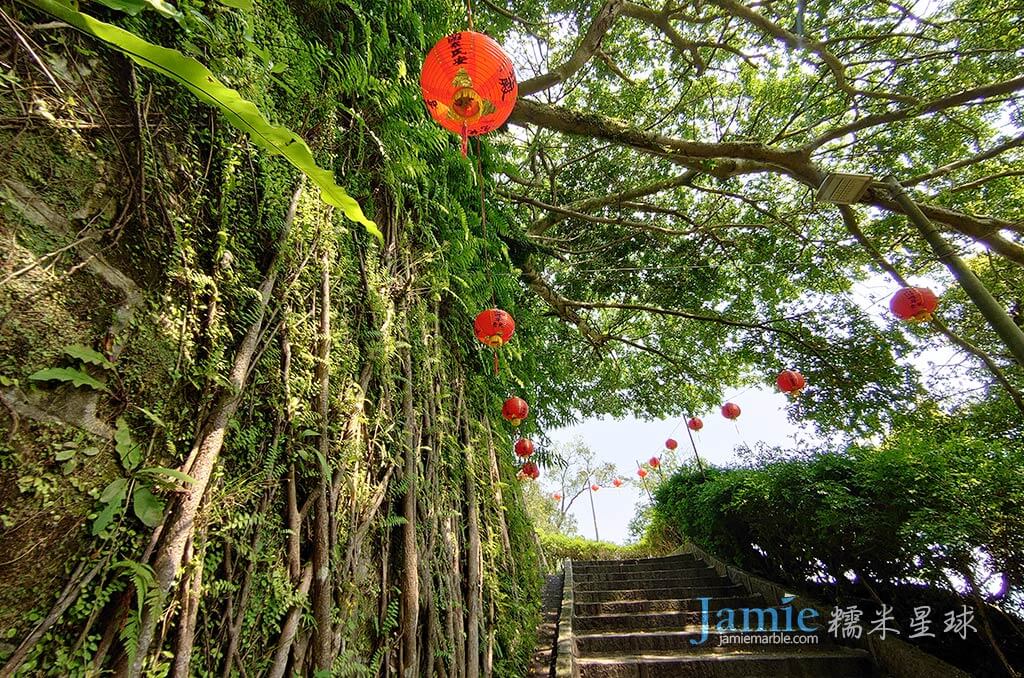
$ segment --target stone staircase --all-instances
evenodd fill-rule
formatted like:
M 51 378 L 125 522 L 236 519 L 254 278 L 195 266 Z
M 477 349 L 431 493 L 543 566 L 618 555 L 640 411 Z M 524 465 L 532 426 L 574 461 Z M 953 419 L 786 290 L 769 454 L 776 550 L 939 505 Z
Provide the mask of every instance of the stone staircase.
M 717 678 L 820 677 L 837 678 L 874 677 L 878 674 L 867 652 L 834 646 L 824 630 L 817 631 L 818 644 L 729 644 L 721 644 L 721 633 L 715 630 L 716 612 L 721 609 L 768 608 L 780 601 L 766 601 L 759 595 L 752 595 L 690 554 L 662 558 L 619 561 L 576 561 L 571 564 L 572 595 L 571 646 L 573 651 L 572 678 Z M 693 645 L 703 638 L 701 598 L 708 598 L 711 624 L 703 644 Z M 751 638 L 767 632 L 737 632 Z M 825 625 L 825 621 L 817 618 L 815 626 Z M 796 632 L 782 635 L 809 635 Z M 777 607 L 781 615 L 786 608 Z

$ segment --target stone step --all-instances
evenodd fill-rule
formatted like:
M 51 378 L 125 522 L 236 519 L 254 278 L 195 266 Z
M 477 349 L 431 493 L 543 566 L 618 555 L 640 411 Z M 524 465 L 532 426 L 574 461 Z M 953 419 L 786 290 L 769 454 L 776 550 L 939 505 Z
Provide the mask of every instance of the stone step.
M 602 631 L 656 631 L 660 630 L 677 631 L 684 629 L 688 625 L 701 623 L 703 614 L 698 607 L 691 611 L 622 612 L 618 613 L 587 615 L 573 615 L 573 632 Z M 739 605 L 735 607 L 754 607 L 759 609 L 774 610 L 775 614 L 764 613 L 764 623 L 770 625 L 775 619 L 780 624 L 785 625 L 787 609 L 793 615 L 792 609 L 778 606 L 765 608 L 759 596 L 754 604 L 749 606 Z M 737 627 L 742 628 L 746 622 L 752 629 L 756 629 L 761 622 L 761 614 L 753 613 L 746 620 L 743 614 L 737 611 L 735 621 Z M 709 605 L 710 611 L 732 606 L 724 603 L 717 603 L 713 600 Z M 710 620 L 712 628 L 716 625 L 718 620 L 713 611 Z M 791 623 L 796 624 L 795 615 Z
M 580 678 L 820 678 L 867 678 L 877 675 L 866 653 L 835 650 L 820 652 L 766 653 L 758 652 L 741 652 L 726 654 L 710 653 L 685 656 L 629 655 L 595 658 L 581 658 L 578 663 Z
M 643 571 L 602 572 L 588 573 L 573 573 L 573 583 L 608 581 L 634 581 L 641 582 L 684 578 L 720 576 L 712 567 L 691 567 L 675 569 L 663 569 Z
M 743 588 L 728 581 L 717 580 L 710 583 L 706 582 L 696 586 L 672 586 L 664 588 L 647 588 L 643 587 L 628 589 L 597 589 L 589 590 L 574 588 L 574 602 L 579 603 L 609 602 L 618 601 L 641 601 L 667 599 L 681 599 L 708 596 L 713 597 L 742 595 Z
M 601 581 L 573 581 L 573 592 L 608 591 L 643 589 L 653 592 L 651 597 L 666 597 L 665 595 L 655 592 L 675 588 L 725 586 L 733 583 L 728 579 L 714 574 L 706 576 L 680 577 L 663 578 L 655 580 L 633 580 L 625 579 Z
M 702 620 L 699 612 L 648 612 L 646 613 L 608 614 L 600 615 L 574 616 L 573 623 L 574 633 L 639 631 L 681 630 L 688 625 L 697 624 Z
M 690 612 L 702 610 L 703 602 L 696 597 L 687 598 L 667 598 L 651 600 L 588 602 L 574 602 L 574 612 L 576 616 L 587 616 L 611 614 L 631 614 L 651 612 Z M 764 607 L 765 603 L 762 596 L 740 595 L 732 596 L 705 596 L 712 598 L 708 602 L 708 609 L 714 611 L 726 607 L 738 608 L 749 607 Z
M 813 651 L 825 647 L 834 647 L 834 642 L 823 628 L 816 632 L 818 639 L 817 643 L 795 644 L 778 642 L 759 644 L 721 644 L 721 635 L 735 635 L 731 632 L 720 632 L 712 628 L 707 630 L 706 638 L 699 624 L 690 624 L 677 631 L 585 633 L 574 636 L 578 655 L 586 657 L 598 657 L 608 655 L 650 655 L 654 654 L 689 655 L 696 653 L 794 652 Z M 744 632 L 743 636 L 768 635 L 772 632 Z M 787 635 L 809 635 L 792 633 Z M 691 644 L 692 639 L 697 645 Z
M 669 569 L 704 566 L 704 562 L 688 555 L 659 558 L 603 561 L 573 561 L 572 566 L 574 573 L 607 572 L 617 572 L 633 570 L 640 571 L 655 569 Z

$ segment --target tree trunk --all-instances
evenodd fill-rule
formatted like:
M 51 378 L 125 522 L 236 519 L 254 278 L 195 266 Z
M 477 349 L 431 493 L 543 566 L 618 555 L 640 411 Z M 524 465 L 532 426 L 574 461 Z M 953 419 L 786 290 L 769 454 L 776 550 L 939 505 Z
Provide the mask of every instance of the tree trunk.
M 162 542 L 158 548 L 153 568 L 161 597 L 165 597 L 172 588 L 181 568 L 185 545 L 194 533 L 196 517 L 222 448 L 227 427 L 241 400 L 250 366 L 261 332 L 267 306 L 277 280 L 279 259 L 295 216 L 302 189 L 301 184 L 292 197 L 267 275 L 259 288 L 260 300 L 255 317 L 240 344 L 227 378 L 230 388 L 220 388 L 215 398 L 215 403 L 195 442 L 191 465 L 185 470 L 193 479 L 172 509 L 165 514 L 162 530 Z M 143 611 L 136 655 L 130 663 L 125 673 L 132 678 L 137 678 L 141 673 L 143 663 L 150 650 L 161 610 L 148 605 Z
M 182 599 L 177 632 L 171 678 L 190 678 L 190 665 L 194 643 L 202 588 L 205 545 L 205 535 L 201 532 L 188 548 L 191 552 L 187 561 L 190 568 L 188 575 L 181 583 Z
M 468 535 L 466 580 L 467 604 L 466 637 L 466 678 L 479 678 L 480 660 L 479 626 L 482 602 L 481 543 L 479 524 L 480 519 L 477 495 L 475 471 L 472 452 L 473 448 L 468 416 L 464 412 L 463 423 L 465 434 L 466 460 L 465 477 L 465 499 L 467 507 L 467 531 Z
M 319 385 L 318 410 L 321 426 L 319 445 L 321 467 L 317 490 L 314 531 L 313 565 L 315 576 L 313 611 L 316 628 L 314 639 L 314 670 L 329 670 L 333 661 L 332 652 L 333 625 L 332 621 L 333 595 L 331 579 L 331 546 L 329 542 L 330 520 L 328 498 L 330 442 L 329 405 L 331 329 L 330 322 L 330 249 L 325 244 L 322 256 L 320 322 L 319 331 L 320 337 L 316 371 L 316 379 Z
M 303 608 L 301 604 L 297 603 L 290 608 L 282 625 L 282 629 L 271 666 L 268 672 L 268 678 L 282 678 L 287 668 L 289 653 L 293 645 Z M 311 563 L 307 563 L 302 572 L 298 590 L 300 600 L 304 599 L 308 594 L 312 583 L 313 567 Z
M 419 571 L 417 541 L 417 524 L 418 450 L 414 407 L 413 378 L 410 350 L 407 346 L 401 349 L 401 364 L 403 379 L 403 416 L 405 424 L 405 457 L 403 474 L 406 485 L 406 491 L 403 503 L 403 513 L 405 520 L 403 527 L 403 570 L 401 599 L 402 637 L 401 676 L 415 678 L 418 668 L 417 648 L 419 608 Z

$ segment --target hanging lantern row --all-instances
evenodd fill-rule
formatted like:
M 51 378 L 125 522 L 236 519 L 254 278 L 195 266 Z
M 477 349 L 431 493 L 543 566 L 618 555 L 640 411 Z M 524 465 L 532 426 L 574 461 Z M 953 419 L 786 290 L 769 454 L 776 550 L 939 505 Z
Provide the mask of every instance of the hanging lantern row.
M 514 108 L 518 95 L 518 85 L 512 60 L 490 36 L 473 31 L 464 31 L 447 36 L 438 41 L 428 53 L 423 64 L 420 81 L 422 95 L 429 113 L 436 123 L 460 136 L 462 156 L 467 155 L 469 137 L 489 133 L 504 124 Z
M 938 305 L 938 298 L 930 289 L 921 287 L 908 287 L 898 290 L 890 300 L 890 310 L 899 319 L 913 323 L 929 322 Z

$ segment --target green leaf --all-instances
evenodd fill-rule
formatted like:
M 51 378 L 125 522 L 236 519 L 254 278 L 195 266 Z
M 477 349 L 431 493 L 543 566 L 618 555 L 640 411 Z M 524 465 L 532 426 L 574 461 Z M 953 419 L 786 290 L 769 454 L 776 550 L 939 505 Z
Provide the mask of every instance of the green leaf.
M 365 216 L 360 206 L 335 180 L 332 172 L 318 166 L 307 143 L 290 129 L 269 123 L 253 103 L 219 81 L 212 72 L 196 60 L 178 51 L 153 44 L 128 31 L 101 21 L 63 5 L 55 0 L 21 0 L 101 40 L 142 66 L 164 74 L 182 85 L 202 101 L 219 109 L 231 124 L 249 135 L 254 143 L 274 154 L 279 154 L 308 177 L 320 188 L 322 200 L 338 208 L 351 220 L 363 225 L 366 230 L 382 241 L 384 237 L 374 222 Z
M 135 407 L 140 411 L 148 418 L 155 423 L 158 427 L 167 429 L 166 423 L 159 417 L 148 409 L 140 407 Z
M 93 521 L 91 532 L 94 537 L 104 531 L 122 510 L 128 484 L 127 478 L 116 478 L 101 492 L 100 501 L 105 505 Z
M 121 501 L 107 503 L 94 520 L 91 529 L 92 536 L 96 536 L 102 533 L 111 523 L 117 515 L 121 512 L 122 508 Z
M 63 347 L 64 353 L 83 362 L 102 367 L 105 369 L 113 369 L 114 365 L 105 356 L 91 348 L 77 344 Z
M 115 447 L 125 469 L 130 471 L 136 469 L 141 462 L 141 451 L 132 439 L 130 430 L 126 422 L 122 416 L 117 419 L 114 438 L 115 440 Z
M 147 526 L 153 528 L 160 524 L 163 515 L 164 507 L 164 501 L 152 493 L 148 487 L 140 486 L 133 492 L 132 503 L 134 514 Z
M 108 484 L 101 494 L 99 500 L 104 503 L 119 503 L 124 499 L 128 484 L 127 478 L 116 478 Z
M 180 11 L 173 5 L 163 0 L 93 0 L 101 4 L 112 9 L 127 13 L 131 16 L 135 16 L 145 9 L 150 8 L 168 18 L 172 18 L 177 20 L 183 17 Z
M 185 483 L 194 483 L 195 479 L 191 476 L 175 469 L 164 467 L 148 467 L 139 471 L 140 474 L 145 474 L 157 476 L 166 476 Z
M 30 375 L 30 379 L 38 381 L 54 381 L 71 382 L 75 386 L 87 386 L 96 390 L 103 391 L 107 391 L 106 385 L 93 377 L 80 370 L 72 368 L 47 368 Z
M 101 450 L 97 447 L 88 447 L 81 450 L 84 455 L 91 457 L 97 455 Z
M 144 0 L 93 0 L 96 2 L 112 9 L 124 12 L 132 16 L 134 16 L 146 8 L 147 4 Z
M 221 3 L 229 7 L 242 10 L 248 12 L 253 12 L 253 0 L 220 0 Z
M 57 452 L 55 456 L 56 461 L 60 462 L 67 461 L 73 458 L 78 450 L 72 449 L 68 449 L 66 450 L 62 450 Z
M 163 0 L 145 0 L 147 5 L 159 13 L 168 18 L 179 19 L 183 17 L 180 11 L 173 5 Z

